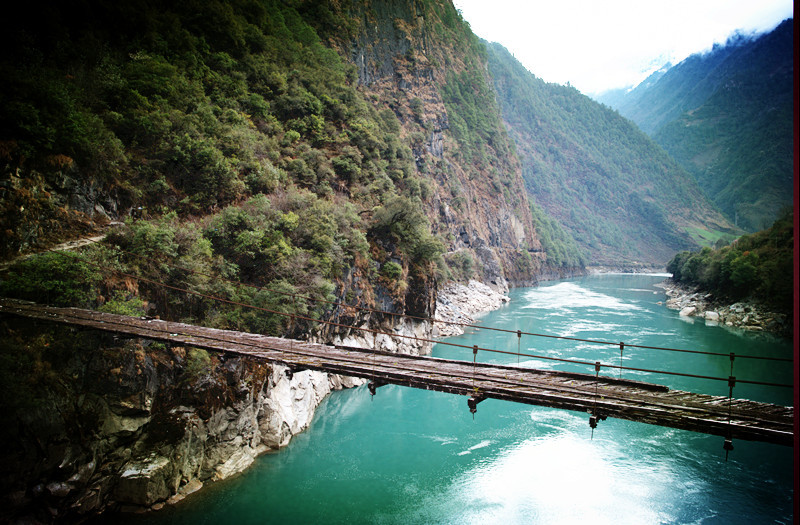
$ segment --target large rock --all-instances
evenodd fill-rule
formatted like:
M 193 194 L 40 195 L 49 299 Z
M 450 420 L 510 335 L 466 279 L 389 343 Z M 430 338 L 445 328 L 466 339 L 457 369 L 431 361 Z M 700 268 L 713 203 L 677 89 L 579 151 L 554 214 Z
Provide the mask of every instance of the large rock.
M 264 399 L 264 415 L 259 424 L 259 430 L 263 444 L 274 449 L 287 445 L 292 436 L 306 429 L 312 420 L 317 404 L 332 390 L 327 375 L 321 372 L 309 371 L 304 371 L 293 374 L 291 378 L 286 375 L 285 368 L 276 366 L 271 377 L 269 396 Z
M 690 317 L 696 314 L 697 308 L 694 306 L 688 306 L 681 309 L 679 315 L 685 317 Z
M 165 457 L 151 456 L 145 460 L 132 462 L 125 465 L 124 470 L 120 476 L 114 495 L 117 502 L 125 504 L 133 504 L 148 507 L 159 501 L 164 500 L 172 494 L 171 486 L 174 485 L 174 471 L 170 464 L 170 460 Z

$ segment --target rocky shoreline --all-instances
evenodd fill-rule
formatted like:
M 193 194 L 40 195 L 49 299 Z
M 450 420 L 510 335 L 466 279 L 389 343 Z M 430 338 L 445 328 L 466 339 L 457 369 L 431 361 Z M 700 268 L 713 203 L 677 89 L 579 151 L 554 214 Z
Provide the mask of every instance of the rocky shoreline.
M 363 380 L 310 371 L 290 373 L 285 367 L 171 346 L 140 339 L 119 340 L 95 335 L 68 348 L 66 362 L 49 359 L 45 366 L 67 381 L 44 386 L 37 410 L 18 413 L 18 428 L 9 429 L 20 447 L 0 453 L 4 509 L 0 521 L 77 522 L 106 511 L 144 512 L 177 502 L 211 482 L 223 480 L 248 468 L 258 455 L 287 446 L 292 437 L 308 428 L 317 405 L 333 390 L 361 385 Z M 431 343 L 418 341 L 464 333 L 459 325 L 402 319 L 385 329 L 396 337 L 380 334 L 335 336 L 335 343 L 420 355 L 431 351 Z M 438 291 L 436 319 L 472 325 L 481 314 L 508 304 L 508 296 L 478 281 L 446 284 Z M 52 336 L 56 341 L 72 340 L 67 329 L 53 329 Z M 24 441 L 22 435 L 37 435 L 36 442 Z
M 6 355 L 3 365 L 4 392 L 16 392 L 15 398 L 2 399 L 4 446 L 0 452 L 0 523 L 80 522 L 105 511 L 141 512 L 174 503 L 211 482 L 225 479 L 247 469 L 260 454 L 286 446 L 292 437 L 308 428 L 318 404 L 333 390 L 355 386 L 361 381 L 314 371 L 288 372 L 286 367 L 135 338 L 130 340 L 89 333 L 77 338 L 67 327 L 41 328 L 30 322 L 17 322 L 3 329 L 21 362 L 17 364 Z M 46 341 L 36 366 L 21 365 L 29 358 L 17 348 L 32 340 L 31 333 L 38 333 Z M 19 366 L 13 377 L 8 373 Z M 48 371 L 44 377 L 37 369 Z
M 38 409 L 18 412 L 17 424 L 6 437 L 21 445 L 0 453 L 3 509 L 0 521 L 77 522 L 106 511 L 144 512 L 177 502 L 211 482 L 223 480 L 248 468 L 258 455 L 287 446 L 292 437 L 308 428 L 317 405 L 333 390 L 361 385 L 363 380 L 310 371 L 290 373 L 285 367 L 136 339 L 123 341 L 97 335 L 79 342 L 67 329 L 52 329 L 54 341 L 75 341 L 63 362 L 43 355 L 44 367 L 69 380 L 43 385 Z M 333 343 L 411 354 L 430 353 L 432 336 L 444 337 L 464 332 L 459 326 L 400 318 L 384 328 L 389 334 L 336 334 Z M 465 284 L 447 283 L 438 294 L 438 319 L 472 324 L 478 315 L 508 303 L 508 297 L 475 280 Z M 5 325 L 6 331 L 25 340 L 27 329 L 17 325 L 18 332 Z M 26 435 L 38 435 L 33 443 L 22 438 Z
M 435 322 L 434 335 L 438 337 L 447 337 L 463 334 L 464 330 L 461 326 L 447 323 L 455 323 L 472 324 L 480 314 L 497 309 L 509 302 L 509 297 L 478 281 L 470 280 L 466 285 L 454 282 L 447 283 L 439 291 L 437 295 L 436 312 L 436 320 L 445 322 Z
M 667 297 L 666 306 L 671 309 L 679 310 L 682 317 L 703 319 L 708 323 L 716 323 L 721 325 L 753 331 L 762 331 L 774 333 L 783 336 L 791 336 L 792 332 L 791 320 L 784 314 L 774 312 L 757 303 L 742 301 L 731 304 L 720 301 L 711 294 L 694 287 L 684 285 L 676 282 L 670 278 L 657 285 L 665 290 Z

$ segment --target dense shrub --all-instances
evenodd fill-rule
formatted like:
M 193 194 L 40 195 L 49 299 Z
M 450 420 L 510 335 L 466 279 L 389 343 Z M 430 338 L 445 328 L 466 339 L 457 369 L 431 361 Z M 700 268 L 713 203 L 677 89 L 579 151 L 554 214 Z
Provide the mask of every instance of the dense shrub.
M 443 244 L 431 235 L 428 221 L 423 212 L 419 200 L 396 196 L 387 200 L 385 204 L 375 210 L 372 223 L 369 232 L 374 238 L 386 240 L 395 243 L 400 250 L 416 265 L 421 266 L 437 262 L 444 250 Z
M 741 237 L 729 245 L 714 249 L 704 248 L 698 252 L 679 252 L 666 266 L 675 281 L 699 286 L 716 294 L 734 300 L 749 297 L 760 300 L 783 311 L 790 312 L 792 307 L 792 289 L 787 284 L 793 281 L 793 229 L 791 212 L 786 212 L 770 229 Z
M 92 305 L 96 297 L 94 286 L 100 282 L 99 271 L 72 255 L 55 252 L 48 252 L 24 260 L 12 266 L 8 273 L 0 283 L 0 295 L 59 306 L 80 306 L 84 307 Z
M 381 275 L 392 281 L 399 279 L 402 275 L 402 266 L 394 261 L 388 261 L 382 265 L 381 270 Z

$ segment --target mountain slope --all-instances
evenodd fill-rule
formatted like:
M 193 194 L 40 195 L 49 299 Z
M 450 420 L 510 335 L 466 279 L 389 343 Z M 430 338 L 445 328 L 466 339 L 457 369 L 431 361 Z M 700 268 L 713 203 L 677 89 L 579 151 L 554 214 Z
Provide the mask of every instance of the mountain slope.
M 672 68 L 654 83 L 639 86 L 621 99 L 599 98 L 617 108 L 621 114 L 631 119 L 652 136 L 680 164 L 695 177 L 703 190 L 728 218 L 747 230 L 756 231 L 770 226 L 783 207 L 792 205 L 793 127 L 793 21 L 789 18 L 769 33 L 752 38 L 737 36 L 706 54 L 694 55 Z
M 792 20 L 787 20 L 773 31 L 750 44 L 741 47 L 725 61 L 725 81 L 704 103 L 663 126 L 654 137 L 678 162 L 694 175 L 706 193 L 730 219 L 746 230 L 755 231 L 769 227 L 784 207 L 792 206 L 793 170 L 793 45 Z
M 594 99 L 613 108 L 618 109 L 624 105 L 628 104 L 632 104 L 640 98 L 641 94 L 653 85 L 669 71 L 672 67 L 672 63 L 667 63 L 659 69 L 651 74 L 637 86 L 631 87 L 611 89 L 600 93 L 589 95 Z
M 0 259 L 45 250 L 0 272 L 0 294 L 37 301 L 257 333 L 415 354 L 430 350 L 438 284 L 448 278 L 478 278 L 497 287 L 535 281 L 543 259 L 517 160 L 501 119 L 487 71 L 485 50 L 448 0 L 322 2 L 315 0 L 152 0 L 55 2 L 32 0 L 5 11 L 0 60 Z M 181 487 L 224 477 L 246 466 L 255 454 L 283 445 L 309 422 L 314 407 L 339 379 L 276 364 L 241 368 L 236 358 L 141 339 L 119 344 L 69 331 L 54 333 L 3 323 L 0 375 L 3 401 L 24 400 L 2 408 L 7 455 L 0 457 L 0 494 L 21 494 L 71 478 L 70 488 L 17 499 L 0 509 L 0 520 L 83 522 L 106 507 L 148 508 L 170 497 Z M 61 241 L 102 227 L 118 222 L 104 241 L 71 252 L 46 250 Z M 128 484 L 131 467 L 156 474 Z
M 616 109 L 624 116 L 632 120 L 644 131 L 651 136 L 666 123 L 703 103 L 724 81 L 724 76 L 719 66 L 746 41 L 742 39 L 733 39 L 724 46 L 716 44 L 710 52 L 703 54 L 695 54 L 664 72 L 657 72 L 621 97 L 615 97 L 613 92 L 598 96 L 597 100 Z
M 19 290 L 28 298 L 101 308 L 120 308 L 240 330 L 303 336 L 321 328 L 286 317 L 294 314 L 394 329 L 403 319 L 336 309 L 320 299 L 429 317 L 434 313 L 437 282 L 451 277 L 480 279 L 503 289 L 510 283 L 533 283 L 544 261 L 514 150 L 502 124 L 486 67 L 485 50 L 450 2 L 401 0 L 333 4 L 271 0 L 112 3 L 90 0 L 78 6 L 35 1 L 24 4 L 1 37 L 6 52 L 0 59 L 0 257 L 39 250 L 117 220 L 126 223 L 104 246 L 86 249 L 87 264 L 46 256 L 20 270 Z M 183 287 L 238 303 L 256 304 L 274 313 L 259 316 L 247 309 L 177 292 Z M 149 281 L 144 285 L 106 273 L 109 267 Z M 312 302 L 286 302 L 285 293 L 310 297 Z M 154 283 L 170 283 L 169 293 Z
M 433 188 L 427 211 L 435 232 L 446 241 L 448 254 L 466 253 L 476 261 L 485 282 L 494 282 L 505 277 L 520 282 L 530 282 L 532 271 L 541 265 L 540 242 L 535 234 L 518 161 L 501 119 L 487 67 L 484 47 L 449 1 L 398 0 L 393 2 L 365 2 L 332 9 L 354 23 L 353 37 L 345 39 L 340 31 L 320 26 L 318 30 L 357 65 L 361 88 L 381 111 L 392 111 L 397 115 L 404 133 L 410 140 L 417 168 Z
M 537 203 L 566 227 L 578 243 L 589 251 L 591 261 L 596 264 L 646 263 L 663 264 L 677 251 L 731 230 L 731 226 L 706 200 L 695 182 L 658 146 L 630 122 L 614 111 L 582 95 L 574 89 L 544 82 L 528 72 L 500 44 L 490 44 L 489 49 L 489 64 L 499 96 L 504 118 L 521 158 L 527 189 Z

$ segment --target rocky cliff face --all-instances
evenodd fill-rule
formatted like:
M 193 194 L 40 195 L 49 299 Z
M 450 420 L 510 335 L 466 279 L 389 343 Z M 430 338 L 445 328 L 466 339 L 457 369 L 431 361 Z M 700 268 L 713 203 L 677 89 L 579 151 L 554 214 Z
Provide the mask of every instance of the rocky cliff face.
M 402 0 L 361 2 L 341 9 L 354 24 L 349 41 L 340 33 L 327 32 L 328 40 L 356 65 L 361 88 L 378 109 L 389 109 L 399 118 L 402 135 L 411 140 L 417 169 L 431 190 L 426 211 L 436 233 L 446 240 L 449 253 L 468 252 L 479 264 L 479 277 L 503 293 L 510 284 L 528 284 L 535 281 L 535 273 L 541 266 L 540 242 L 535 233 L 521 175 L 521 169 L 501 120 L 486 62 L 485 50 L 450 2 Z M 326 35 L 325 28 L 320 26 L 321 35 Z
M 59 329 L 14 325 L 0 318 L 2 409 L 1 493 L 5 503 L 0 520 L 26 516 L 45 522 L 59 518 L 76 519 L 111 508 L 152 508 L 247 467 L 256 455 L 282 446 L 308 426 L 318 402 L 331 390 L 356 382 L 309 372 L 288 374 L 282 368 L 139 340 L 122 340 Z M 249 137 L 235 154 L 220 149 L 221 169 L 211 175 L 236 179 L 229 193 L 245 184 L 253 195 L 288 181 L 319 191 L 320 199 L 334 191 L 343 199 L 365 188 L 348 187 L 345 175 L 355 168 L 370 172 L 370 195 L 359 202 L 358 212 L 367 220 L 391 193 L 391 178 L 404 181 L 403 198 L 421 202 L 434 235 L 446 244 L 447 257 L 468 254 L 476 276 L 503 293 L 510 284 L 531 283 L 540 265 L 540 244 L 534 231 L 516 157 L 499 117 L 481 46 L 450 2 L 401 0 L 390 2 L 334 3 L 333 8 L 353 21 L 349 28 L 327 27 L 309 15 L 308 23 L 318 23 L 318 34 L 355 65 L 359 95 L 343 96 L 342 105 L 321 97 L 335 110 L 362 96 L 382 115 L 388 115 L 386 127 L 399 120 L 398 144 L 409 145 L 409 170 L 392 171 L 366 131 L 374 122 L 351 121 L 302 104 L 316 99 L 300 85 L 313 78 L 263 67 L 270 87 L 259 86 L 262 116 L 238 129 Z M 133 213 L 149 198 L 165 210 L 184 202 L 187 220 L 195 213 L 214 213 L 234 197 L 210 201 L 208 208 L 192 207 L 199 190 L 181 177 L 145 157 L 162 158 L 165 152 L 132 150 L 131 163 L 156 167 L 121 172 L 119 179 L 103 186 L 68 157 L 39 155 L 46 161 L 64 162 L 38 179 L 33 169 L 12 176 L 12 157 L 22 155 L 0 140 L 0 158 L 3 162 L 3 232 L 14 234 L 5 257 L 95 229 L 100 223 Z M 433 328 L 429 323 L 378 312 L 434 317 L 437 283 L 433 264 L 411 266 L 386 239 L 370 239 L 371 260 L 348 267 L 332 283 L 337 299 L 346 305 L 324 313 L 341 327 L 321 329 L 309 337 L 321 341 L 407 353 L 427 353 Z M 297 138 L 295 110 L 329 120 L 328 127 L 338 137 Z M 221 160 L 242 156 L 247 144 L 259 144 L 257 156 L 270 158 L 266 171 L 238 172 Z M 401 277 L 383 280 L 379 270 L 386 262 L 400 263 Z M 193 181 L 202 177 L 206 165 L 194 166 L 195 155 L 187 155 Z M 134 176 L 143 175 L 147 191 L 135 202 Z M 212 177 L 204 189 L 214 197 L 222 182 Z M 321 2 L 298 3 L 299 17 Z M 197 85 L 198 100 L 216 107 L 216 100 L 202 98 L 205 86 Z M 321 190 L 305 179 L 318 177 L 329 185 Z M 333 165 L 327 156 L 335 154 L 342 165 Z M 177 112 L 193 113 L 193 103 Z M 55 78 L 66 77 L 54 64 Z M 174 85 L 156 78 L 155 86 Z M 369 334 L 346 327 L 370 328 Z
M 192 348 L 174 347 L 139 339 L 122 340 L 90 333 L 78 334 L 66 328 L 37 327 L 16 321 L 13 329 L 4 321 L 3 359 L 0 368 L 3 378 L 3 447 L 0 451 L 0 490 L 3 500 L 1 521 L 27 517 L 44 522 L 79 519 L 108 509 L 156 509 L 202 487 L 203 483 L 224 479 L 248 467 L 258 454 L 288 445 L 291 437 L 307 428 L 320 401 L 333 389 L 354 386 L 360 381 L 308 371 L 291 374 L 284 368 L 241 358 L 228 358 Z
M 119 217 L 118 196 L 100 187 L 96 180 L 83 178 L 74 170 L 64 167 L 48 180 L 36 170 L 10 169 L 9 165 L 3 166 L 2 152 L 0 152 L 0 228 L 3 232 L 3 241 L 0 247 L 0 258 L 10 258 L 43 245 L 56 244 L 63 240 L 95 232 L 111 221 Z

